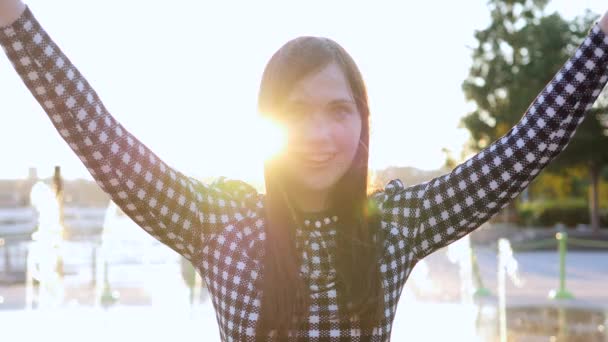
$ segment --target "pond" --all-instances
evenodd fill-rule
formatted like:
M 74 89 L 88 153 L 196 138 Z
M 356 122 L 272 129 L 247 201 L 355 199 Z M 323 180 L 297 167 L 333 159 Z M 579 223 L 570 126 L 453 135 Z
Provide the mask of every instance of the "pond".
M 507 322 L 509 338 L 515 341 L 522 341 L 526 338 L 530 339 L 534 337 L 548 337 L 556 341 L 569 341 L 573 342 L 580 341 L 608 341 L 608 334 L 607 330 L 608 320 L 608 316 L 607 312 L 593 309 L 561 307 L 559 306 L 551 307 L 515 307 L 507 309 Z

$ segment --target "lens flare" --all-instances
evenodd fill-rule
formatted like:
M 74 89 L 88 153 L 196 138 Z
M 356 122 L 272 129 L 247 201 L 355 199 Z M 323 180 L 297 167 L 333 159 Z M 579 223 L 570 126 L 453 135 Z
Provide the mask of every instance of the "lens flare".
M 285 149 L 287 141 L 287 136 L 285 127 L 274 120 L 264 117 L 260 117 L 256 122 L 257 126 L 255 130 L 258 134 L 259 140 L 257 145 L 264 160 L 270 159 L 276 156 Z

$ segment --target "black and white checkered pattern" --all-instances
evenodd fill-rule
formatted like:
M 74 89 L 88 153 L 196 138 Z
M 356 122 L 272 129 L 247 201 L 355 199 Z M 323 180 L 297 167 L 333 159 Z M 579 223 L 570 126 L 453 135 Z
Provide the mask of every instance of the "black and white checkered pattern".
M 171 168 L 133 136 L 110 115 L 90 85 L 47 34 L 28 8 L 14 24 L 0 29 L 0 42 L 14 67 L 61 135 L 86 166 L 101 188 L 139 225 L 153 236 L 190 260 L 200 271 L 209 287 L 223 341 L 274 340 L 268 337 L 254 337 L 260 306 L 260 291 L 256 286 L 258 278 L 263 275 L 264 195 L 243 181 L 222 179 L 212 184 L 204 184 Z M 332 254 L 336 229 L 349 229 L 340 225 L 339 217 L 327 212 L 308 216 L 296 227 L 297 249 L 303 256 L 302 273 L 309 285 L 313 302 L 308 319 L 298 331 L 292 332 L 290 340 L 331 341 L 389 341 L 394 316 L 404 283 L 417 261 L 469 233 L 509 203 L 563 149 L 608 80 L 607 67 L 608 39 L 596 23 L 580 47 L 535 100 L 519 123 L 500 139 L 450 173 L 422 184 L 406 187 L 397 179 L 390 181 L 383 190 L 373 196 L 382 210 L 383 216 L 380 229 L 385 230 L 384 255 L 378 263 L 383 277 L 386 308 L 385 320 L 373 331 L 373 336 L 362 336 L 356 321 L 335 319 L 338 310 Z

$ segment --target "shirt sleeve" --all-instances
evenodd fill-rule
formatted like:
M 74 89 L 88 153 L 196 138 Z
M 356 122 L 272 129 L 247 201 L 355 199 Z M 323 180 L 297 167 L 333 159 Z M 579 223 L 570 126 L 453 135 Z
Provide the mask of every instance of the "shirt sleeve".
M 590 30 L 584 41 L 536 98 L 518 123 L 499 139 L 449 173 L 421 184 L 405 187 L 400 180 L 394 179 L 387 183 L 380 198 L 386 220 L 400 227 L 402 234 L 409 242 L 414 257 L 420 259 L 460 238 L 474 230 L 504 207 L 522 191 L 539 173 L 545 166 L 564 149 L 607 82 L 608 39 L 597 23 Z
M 187 176 L 170 167 L 123 127 L 106 109 L 97 94 L 87 81 L 40 25 L 28 7 L 13 24 L 0 28 L 0 43 L 12 64 L 27 87 L 42 107 L 62 137 L 85 165 L 97 183 L 130 218 L 154 237 L 194 263 L 200 254 L 208 236 L 232 221 L 244 219 L 242 213 L 249 202 L 247 198 L 255 196 L 256 192 L 253 187 L 242 181 L 222 179 L 209 185 Z

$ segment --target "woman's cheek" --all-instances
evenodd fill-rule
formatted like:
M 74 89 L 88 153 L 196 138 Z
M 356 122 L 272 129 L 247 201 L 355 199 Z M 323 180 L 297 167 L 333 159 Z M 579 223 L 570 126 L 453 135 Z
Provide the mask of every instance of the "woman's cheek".
M 335 131 L 335 141 L 338 148 L 341 154 L 346 158 L 352 160 L 356 154 L 359 144 L 361 132 L 360 118 L 359 120 L 353 120 L 344 125 L 339 129 Z

